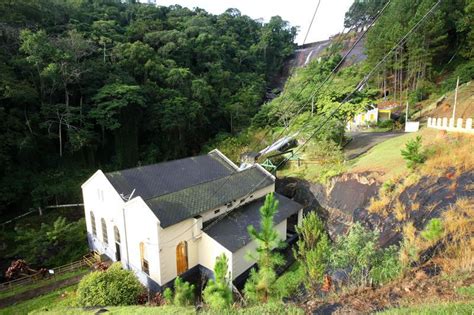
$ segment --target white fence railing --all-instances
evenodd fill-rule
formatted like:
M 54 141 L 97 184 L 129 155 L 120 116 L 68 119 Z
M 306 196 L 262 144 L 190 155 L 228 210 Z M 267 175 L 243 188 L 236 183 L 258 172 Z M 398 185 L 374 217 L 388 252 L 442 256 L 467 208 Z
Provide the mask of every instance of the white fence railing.
M 470 133 L 474 134 L 473 123 L 473 119 L 471 118 L 464 120 L 461 118 L 456 119 L 444 117 L 445 118 L 433 118 L 429 117 L 427 126 L 430 128 L 434 128 L 437 129 L 457 132 Z

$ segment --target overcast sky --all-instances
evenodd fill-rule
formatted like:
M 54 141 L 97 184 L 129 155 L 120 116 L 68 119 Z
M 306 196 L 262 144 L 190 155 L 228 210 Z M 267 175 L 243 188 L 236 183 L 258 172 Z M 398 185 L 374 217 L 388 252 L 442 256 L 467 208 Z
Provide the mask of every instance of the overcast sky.
M 285 20 L 289 21 L 291 25 L 300 27 L 298 35 L 296 40 L 298 44 L 302 44 L 310 22 L 313 13 L 319 0 L 156 0 L 157 4 L 166 6 L 176 4 L 189 8 L 200 7 L 211 13 L 216 14 L 222 13 L 229 8 L 237 8 L 244 14 L 256 19 L 262 18 L 267 22 L 271 16 L 279 15 Z M 326 39 L 330 36 L 343 31 L 343 26 L 344 14 L 353 2 L 353 0 L 322 0 L 319 9 L 307 40 L 307 43 Z M 146 3 L 146 0 L 141 1 Z

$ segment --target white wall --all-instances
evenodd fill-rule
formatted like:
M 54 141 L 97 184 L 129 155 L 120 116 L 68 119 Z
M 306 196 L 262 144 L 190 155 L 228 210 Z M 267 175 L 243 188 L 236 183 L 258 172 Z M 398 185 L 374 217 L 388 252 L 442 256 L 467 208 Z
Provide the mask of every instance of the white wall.
M 226 249 L 218 244 L 214 244 L 207 239 L 208 236 L 202 232 L 200 237 L 195 237 L 194 228 L 195 222 L 194 217 L 171 226 L 164 229 L 160 229 L 160 248 L 161 284 L 163 285 L 172 280 L 177 276 L 176 249 L 177 245 L 182 241 L 187 241 L 188 257 L 188 268 L 190 269 L 199 264 L 213 271 L 215 258 Z M 262 197 L 269 193 L 274 191 L 274 183 L 252 194 L 253 198 L 247 197 L 243 203 L 240 203 L 240 199 L 236 200 L 230 208 L 223 206 L 219 208 L 220 212 L 216 214 L 214 212 L 217 208 L 201 214 L 202 222 L 207 221 L 222 214 L 233 210 L 251 201 Z M 205 245 L 202 244 L 204 235 L 206 236 L 204 240 Z M 230 251 L 228 257 L 231 262 Z M 209 249 L 205 248 L 210 245 Z M 215 249 L 216 253 L 212 254 Z
M 249 260 L 246 259 L 248 252 L 255 252 L 257 245 L 255 241 L 252 241 L 232 254 L 231 270 L 232 272 L 232 279 L 234 279 L 240 275 L 254 264 L 255 264 L 255 261 Z M 286 240 L 287 219 L 278 224 L 276 227 L 279 233 L 281 240 Z
M 115 248 L 114 225 L 119 228 L 121 239 L 121 259 L 124 266 L 134 270 L 141 281 L 146 285 L 146 277 L 141 270 L 140 250 L 139 246 L 140 242 L 144 242 L 146 255 L 149 265 L 150 277 L 162 286 L 177 277 L 176 252 L 176 246 L 182 241 L 187 241 L 188 257 L 188 268 L 190 269 L 199 264 L 211 270 L 213 269 L 216 257 L 222 253 L 226 253 L 230 266 L 236 265 L 237 273 L 234 278 L 254 263 L 243 261 L 246 251 L 242 251 L 237 262 L 233 262 L 233 256 L 230 252 L 204 233 L 200 233 L 198 237 L 194 228 L 195 220 L 191 218 L 164 229 L 159 226 L 159 221 L 140 196 L 136 197 L 127 202 L 123 200 L 110 183 L 103 172 L 99 170 L 87 181 L 82 186 L 87 229 L 92 236 L 92 226 L 90 220 L 90 211 L 94 212 L 96 223 L 97 237 L 91 237 L 91 249 L 104 253 L 115 261 Z M 203 222 L 223 214 L 274 191 L 274 184 L 254 193 L 242 202 L 238 198 L 230 208 L 222 206 L 217 214 L 214 209 L 202 214 Z M 106 219 L 108 239 L 108 244 L 103 244 L 101 218 Z M 286 220 L 279 225 L 282 230 L 282 235 L 286 237 Z M 233 266 L 232 270 L 235 275 Z
M 155 216 L 144 202 L 141 197 L 136 197 L 126 203 L 116 191 L 110 183 L 103 172 L 99 170 L 86 182 L 82 186 L 87 231 L 91 235 L 90 244 L 91 250 L 95 250 L 101 254 L 105 254 L 114 262 L 116 257 L 114 226 L 117 226 L 120 234 L 121 260 L 124 267 L 134 270 L 143 284 L 146 284 L 146 277 L 141 272 L 141 263 L 140 258 L 139 243 L 143 241 L 147 250 L 150 273 L 150 277 L 157 282 L 160 283 L 158 239 L 158 232 L 159 222 Z M 107 227 L 108 245 L 103 242 L 102 226 L 101 220 L 104 217 Z M 92 236 L 91 211 L 93 211 L 95 216 L 97 236 Z M 126 227 L 124 224 L 125 217 Z
M 471 118 L 464 120 L 461 118 L 456 119 L 444 117 L 445 118 L 433 118 L 429 117 L 427 121 L 427 125 L 429 128 L 433 128 L 441 130 L 452 131 L 457 132 L 474 134 L 473 123 L 473 119 Z
M 156 217 L 146 204 L 141 197 L 135 197 L 125 205 L 125 210 L 126 233 L 128 249 L 128 253 L 122 253 L 122 256 L 128 256 L 128 267 L 135 271 L 142 283 L 146 284 L 146 277 L 142 270 L 141 264 L 140 243 L 143 242 L 145 250 L 145 258 L 148 262 L 149 266 L 149 277 L 161 285 L 159 245 L 159 222 Z
M 100 253 L 104 253 L 111 258 L 115 260 L 115 247 L 114 226 L 118 226 L 122 240 L 122 252 L 125 252 L 126 248 L 124 235 L 122 209 L 125 204 L 123 200 L 110 183 L 103 172 L 99 170 L 87 181 L 82 186 L 87 231 L 92 237 L 89 244 L 92 250 L 96 250 Z M 101 221 L 104 217 L 107 226 L 108 244 L 103 243 L 103 237 Z M 92 236 L 91 210 L 95 216 L 97 236 Z
M 162 285 L 174 279 L 177 275 L 176 246 L 182 241 L 187 241 L 188 259 L 188 268 L 190 269 L 198 264 L 198 245 L 200 238 L 193 238 L 193 225 L 195 221 L 191 218 L 171 226 L 164 229 L 160 228 L 159 234 L 160 236 L 160 256 L 161 278 L 161 283 Z
M 352 120 L 348 121 L 346 125 L 346 129 L 349 130 L 349 131 L 358 126 L 366 126 L 371 123 L 377 123 L 378 119 L 378 108 L 374 108 L 359 114 L 355 116 Z M 372 115 L 372 120 L 371 118 Z
M 223 253 L 226 255 L 229 260 L 229 270 L 232 265 L 232 253 L 208 235 L 202 232 L 202 237 L 199 242 L 198 250 L 199 254 L 199 262 L 202 266 L 207 268 L 212 271 L 213 271 L 216 259 L 219 256 Z

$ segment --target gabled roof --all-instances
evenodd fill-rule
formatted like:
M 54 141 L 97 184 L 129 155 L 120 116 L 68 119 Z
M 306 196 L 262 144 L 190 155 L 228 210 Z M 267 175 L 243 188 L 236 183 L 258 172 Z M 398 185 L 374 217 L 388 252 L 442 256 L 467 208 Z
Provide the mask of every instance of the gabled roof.
M 195 185 L 179 191 L 149 199 L 145 201 L 150 208 L 159 219 L 161 227 L 165 228 L 184 220 L 198 215 L 206 211 L 217 208 L 229 202 L 239 202 L 239 199 L 274 183 L 274 179 L 256 165 L 247 169 L 233 173 L 228 176 Z
M 265 198 L 260 198 L 235 210 L 228 214 L 221 220 L 214 224 L 211 223 L 208 228 L 204 228 L 204 232 L 207 234 L 231 252 L 235 252 L 249 243 L 251 239 L 247 231 L 247 226 L 252 225 L 258 230 L 260 230 L 260 215 L 259 208 L 264 205 Z M 274 218 L 275 224 L 279 224 L 290 216 L 296 213 L 303 208 L 302 205 L 279 194 L 274 193 L 274 197 L 279 201 L 278 210 Z
M 141 196 L 144 200 L 179 191 L 189 187 L 228 176 L 232 174 L 236 171 L 235 165 L 216 150 L 209 153 L 209 154 L 177 160 L 112 172 L 105 174 L 112 185 L 119 194 L 130 195 L 135 189 L 134 196 Z
M 386 100 L 388 101 L 383 101 L 378 103 L 377 106 L 378 109 L 381 110 L 386 110 L 393 109 L 400 106 L 400 103 L 394 101 Z

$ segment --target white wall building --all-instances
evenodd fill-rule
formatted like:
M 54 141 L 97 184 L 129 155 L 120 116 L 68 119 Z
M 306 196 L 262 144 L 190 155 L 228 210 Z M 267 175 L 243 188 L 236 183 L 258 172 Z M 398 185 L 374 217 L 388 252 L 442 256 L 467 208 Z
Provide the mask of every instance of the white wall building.
M 361 113 L 357 114 L 354 118 L 347 122 L 346 129 L 349 131 L 355 130 L 359 127 L 367 127 L 371 125 L 377 124 L 379 121 L 383 121 L 391 119 L 392 115 L 392 109 L 395 106 L 380 106 L 376 107 L 372 105 L 368 109 Z
M 155 291 L 174 280 L 178 276 L 197 271 L 211 274 L 216 258 L 222 253 L 226 254 L 233 280 L 246 271 L 255 263 L 245 259 L 246 253 L 256 247 L 247 232 L 247 225 L 259 226 L 259 209 L 263 204 L 265 195 L 275 191 L 275 178 L 258 164 L 242 171 L 217 149 L 205 155 L 113 172 L 105 174 L 100 169 L 82 185 L 89 246 L 91 250 L 104 254 L 113 261 L 121 261 L 124 267 L 134 271 L 144 285 Z M 302 220 L 302 206 L 287 198 L 275 193 L 275 197 L 279 200 L 279 210 L 274 219 L 283 241 L 294 232 L 294 226 Z

